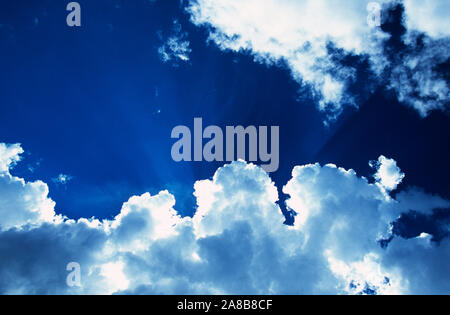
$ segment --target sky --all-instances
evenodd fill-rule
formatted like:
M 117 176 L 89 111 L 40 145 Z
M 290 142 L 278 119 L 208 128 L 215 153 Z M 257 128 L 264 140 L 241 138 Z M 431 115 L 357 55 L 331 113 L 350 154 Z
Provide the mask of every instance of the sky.
M 66 1 L 22 0 L 0 2 L 0 293 L 47 294 L 305 294 L 450 294 L 449 241 L 450 176 L 449 72 L 449 3 L 444 0 L 380 0 L 380 26 L 369 25 L 368 1 L 318 0 L 214 0 L 131 0 L 78 1 L 81 8 L 81 26 L 68 27 Z M 184 125 L 194 131 L 194 118 L 202 118 L 203 126 L 279 126 L 279 169 L 270 173 L 249 162 L 175 162 L 171 156 L 173 127 Z M 81 267 L 81 284 L 72 287 L 66 281 L 70 261 Z

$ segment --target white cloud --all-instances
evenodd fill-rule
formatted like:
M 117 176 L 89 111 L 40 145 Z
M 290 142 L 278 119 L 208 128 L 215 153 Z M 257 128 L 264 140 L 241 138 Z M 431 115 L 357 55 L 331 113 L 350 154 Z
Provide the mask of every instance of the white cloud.
M 434 38 L 437 38 L 450 36 L 450 30 L 448 26 L 448 22 L 450 17 L 450 3 L 445 0 L 403 0 L 406 12 L 406 22 L 408 29 L 425 33 Z
M 182 31 L 181 25 L 176 19 L 173 23 L 173 28 L 172 35 L 165 41 L 163 45 L 158 48 L 158 52 L 162 61 L 166 63 L 170 61 L 180 61 L 185 62 L 189 61 L 190 57 L 189 56 L 192 51 L 190 47 L 190 43 L 187 39 L 188 34 Z M 162 38 L 162 33 L 158 33 L 161 40 Z
M 445 238 L 438 247 L 430 243 L 429 237 L 418 237 L 411 240 L 407 240 L 400 238 L 395 238 L 389 245 L 385 254 L 381 257 L 383 265 L 388 265 L 395 269 L 400 270 L 405 283 L 407 284 L 411 292 L 417 294 L 449 294 L 450 288 L 449 284 L 450 280 L 450 267 L 445 262 L 449 261 L 450 257 L 450 238 Z
M 0 143 L 0 175 L 6 174 L 10 168 L 20 161 L 20 156 L 23 152 L 23 150 L 19 144 L 7 145 L 3 143 Z
M 32 215 L 30 208 L 41 209 L 42 199 L 49 200 L 45 191 L 35 192 L 29 202 L 37 205 L 23 209 L 22 198 L 32 184 L 18 179 L 0 182 L 0 194 L 6 191 L 12 201 L 8 207 L 0 207 L 0 244 L 0 289 L 0 293 L 39 293 L 43 294 L 66 293 L 247 293 L 251 294 L 274 293 L 411 293 L 450 292 L 449 282 L 450 270 L 438 262 L 448 260 L 448 238 L 439 246 L 431 242 L 429 237 L 406 240 L 395 237 L 385 250 L 381 248 L 377 241 L 390 236 L 390 223 L 414 205 L 424 213 L 431 213 L 433 207 L 450 207 L 449 202 L 437 196 L 432 196 L 413 190 L 400 194 L 394 200 L 379 183 L 372 184 L 351 170 L 344 170 L 333 165 L 321 166 L 317 164 L 296 167 L 289 182 L 284 188 L 284 192 L 290 195 L 287 205 L 298 213 L 294 227 L 282 225 L 284 218 L 277 204 L 278 196 L 276 186 L 261 168 L 239 161 L 218 169 L 213 178 L 195 183 L 198 210 L 193 218 L 181 218 L 174 208 L 175 199 L 167 190 L 155 195 L 146 194 L 131 197 L 123 206 L 120 213 L 112 220 L 81 219 L 77 221 L 60 218 L 53 213 L 46 221 Z M 81 265 L 81 288 L 66 287 L 66 264 L 74 261 Z M 9 150 L 22 151 L 13 146 L 6 146 L 0 159 L 18 160 L 18 154 L 12 155 Z M 11 223 L 16 216 L 8 216 L 8 212 L 30 215 Z M 381 164 L 395 165 L 394 161 L 386 159 Z M 401 173 L 398 168 L 387 174 Z
M 65 185 L 73 179 L 73 176 L 64 174 L 59 174 L 58 177 L 52 179 L 53 182 L 57 184 Z
M 319 109 L 326 112 L 329 119 L 336 118 L 340 113 L 345 105 L 359 105 L 356 96 L 346 90 L 356 81 L 356 66 L 343 64 L 333 59 L 334 54 L 328 49 L 330 44 L 344 53 L 363 57 L 368 55 L 377 85 L 385 84 L 382 74 L 386 69 L 397 68 L 387 84 L 396 90 L 401 100 L 417 109 L 423 115 L 434 109 L 443 109 L 443 102 L 448 99 L 448 92 L 446 83 L 437 77 L 434 68 L 436 64 L 433 55 L 438 52 L 433 48 L 428 49 L 422 55 L 418 53 L 415 57 L 428 62 L 419 64 L 413 69 L 415 74 L 405 75 L 405 67 L 409 67 L 412 61 L 410 56 L 400 61 L 401 67 L 391 63 L 383 51 L 385 40 L 390 37 L 379 28 L 371 28 L 367 22 L 367 5 L 369 1 L 351 0 L 310 0 L 306 1 L 274 0 L 261 1 L 255 0 L 192 0 L 187 9 L 193 23 L 198 26 L 206 26 L 209 30 L 209 39 L 224 50 L 252 53 L 257 61 L 273 65 L 281 62 L 286 64 L 293 76 L 300 84 L 311 87 L 313 94 L 317 100 Z M 427 1 L 424 7 L 416 1 L 406 1 L 406 18 L 411 30 L 419 30 L 431 36 L 449 35 L 446 25 L 449 10 L 444 9 L 449 5 L 444 1 Z M 448 48 L 440 51 L 441 57 L 449 58 Z M 383 4 L 399 3 L 395 0 L 377 1 Z M 415 88 L 415 83 L 425 84 L 422 88 Z M 418 89 L 421 95 L 412 99 Z M 406 82 L 409 88 L 403 88 Z M 433 102 L 427 99 L 433 97 Z M 448 38 L 443 39 L 448 43 Z
M 399 101 L 403 102 L 417 110 L 421 116 L 425 117 L 433 110 L 441 109 L 444 110 L 449 110 L 449 90 L 448 83 L 442 74 L 436 72 L 437 66 L 447 61 L 450 56 L 450 41 L 447 39 L 434 40 L 430 38 L 422 38 L 422 47 L 414 47 L 403 52 L 402 60 L 392 70 L 390 81 L 390 87 L 396 91 Z M 412 42 L 417 41 L 417 36 L 410 34 L 408 40 Z
M 321 110 L 330 110 L 330 114 L 338 113 L 344 103 L 353 103 L 353 99 L 345 93 L 345 86 L 347 81 L 354 79 L 352 68 L 337 65 L 332 61 L 326 45 L 331 42 L 348 52 L 359 54 L 374 52 L 378 45 L 373 45 L 384 36 L 377 29 L 369 27 L 366 22 L 367 18 L 366 3 L 359 1 L 346 1 L 345 6 L 339 1 L 286 1 L 271 0 L 262 2 L 257 0 L 233 1 L 222 0 L 216 1 L 199 0 L 193 1 L 188 9 L 194 24 L 210 26 L 210 39 L 223 49 L 229 49 L 237 52 L 243 50 L 252 52 L 257 60 L 271 64 L 281 61 L 285 61 L 297 82 L 313 86 Z
M 383 270 L 380 265 L 379 256 L 375 254 L 367 254 L 361 261 L 353 262 L 348 264 L 343 261 L 338 260 L 332 257 L 329 258 L 330 267 L 334 274 L 342 278 L 349 284 L 347 289 L 348 293 L 357 294 L 382 294 L 397 295 L 402 293 L 404 289 L 402 283 L 398 283 L 398 279 L 400 275 L 395 273 L 391 274 Z
M 374 176 L 375 180 L 385 189 L 389 191 L 395 190 L 405 177 L 405 173 L 402 173 L 395 160 L 386 158 L 385 156 L 380 156 L 377 162 L 370 162 L 369 165 L 377 169 L 377 171 Z
M 274 184 L 262 169 L 253 165 L 248 165 L 243 162 L 238 162 L 232 167 L 227 167 L 219 169 L 214 176 L 213 180 L 197 181 L 195 185 L 195 195 L 197 199 L 198 207 L 196 214 L 193 219 L 194 226 L 197 235 L 203 236 L 208 235 L 214 235 L 233 226 L 236 222 L 251 219 L 252 223 L 265 226 L 268 231 L 272 226 L 274 234 L 278 230 L 277 227 L 282 227 L 284 218 L 276 203 L 278 199 L 278 193 Z M 232 187 L 242 186 L 242 183 L 246 183 L 246 187 L 236 190 Z M 263 194 L 265 198 L 259 198 Z M 237 209 L 232 212 L 231 209 Z
M 28 224 L 41 224 L 44 222 L 50 222 L 54 220 L 60 220 L 61 218 L 55 216 L 54 203 L 48 196 L 49 190 L 47 185 L 41 181 L 27 182 L 20 178 L 15 177 L 10 174 L 9 170 L 16 162 L 20 161 L 20 154 L 24 152 L 20 145 L 7 145 L 0 142 L 0 214 L 1 218 L 0 223 L 0 230 L 6 230 L 15 227 L 19 227 Z
M 128 250 L 138 250 L 147 249 L 152 242 L 159 239 L 177 235 L 175 226 L 182 223 L 183 221 L 173 208 L 175 204 L 175 198 L 166 191 L 162 191 L 156 196 L 151 196 L 148 192 L 140 196 L 133 196 L 123 206 L 119 215 L 116 216 L 112 222 L 108 222 L 107 228 L 115 242 L 120 248 L 125 248 Z
M 111 294 L 121 290 L 126 290 L 129 285 L 129 281 L 123 271 L 124 267 L 124 263 L 120 261 L 118 262 L 111 262 L 101 266 L 101 270 L 100 275 L 106 279 L 107 283 L 105 289 L 109 290 L 108 294 Z

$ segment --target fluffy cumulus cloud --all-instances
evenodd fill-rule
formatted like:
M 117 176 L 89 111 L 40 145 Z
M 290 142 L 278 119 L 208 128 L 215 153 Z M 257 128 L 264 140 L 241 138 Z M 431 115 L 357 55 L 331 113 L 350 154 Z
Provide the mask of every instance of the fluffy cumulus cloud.
M 15 164 L 20 161 L 20 156 L 23 152 L 23 150 L 20 145 L 16 144 L 7 146 L 6 144 L 2 143 L 0 143 L 0 174 L 4 174 L 8 172 L 9 168 Z
M 130 198 L 123 206 L 119 214 L 112 220 L 82 219 L 76 221 L 56 215 L 46 184 L 39 182 L 30 183 L 11 175 L 10 170 L 22 151 L 18 145 L 0 145 L 0 158 L 2 169 L 0 176 L 0 293 L 76 294 L 81 293 L 106 294 L 146 293 L 237 294 L 305 293 L 326 294 L 450 293 L 450 268 L 444 262 L 449 260 L 450 240 L 444 237 L 438 242 L 424 229 L 406 237 L 392 227 L 402 214 L 413 211 L 429 217 L 436 208 L 447 213 L 450 201 L 415 190 L 399 192 L 394 200 L 389 193 L 401 179 L 401 172 L 393 160 L 382 157 L 376 166 L 378 176 L 374 184 L 355 173 L 332 165 L 309 165 L 294 167 L 291 179 L 283 189 L 290 197 L 286 204 L 297 213 L 294 226 L 283 225 L 284 217 L 278 205 L 278 192 L 270 177 L 259 167 L 239 161 L 218 169 L 213 178 L 195 183 L 195 192 L 198 208 L 194 216 L 182 218 L 174 208 L 175 198 L 167 190 L 153 196 L 148 193 Z M 74 261 L 81 266 L 81 287 L 68 286 L 66 265 Z
M 49 189 L 47 185 L 41 181 L 31 182 L 27 182 L 20 178 L 14 177 L 9 173 L 9 169 L 20 160 L 20 154 L 24 152 L 20 145 L 7 145 L 0 142 L 0 215 L 2 218 L 0 221 L 0 231 L 22 226 L 29 224 L 32 225 L 39 225 L 45 222 L 60 222 L 61 217 L 55 215 L 54 206 L 54 202 L 48 198 Z
M 278 64 L 285 64 L 301 86 L 310 88 L 320 110 L 326 112 L 329 119 L 336 118 L 346 104 L 356 106 L 378 85 L 387 85 L 398 94 L 399 100 L 415 108 L 424 116 L 430 111 L 436 109 L 446 109 L 448 101 L 448 82 L 436 72 L 436 67 L 449 58 L 448 28 L 446 24 L 448 20 L 449 4 L 444 0 L 417 1 L 382 0 L 377 2 L 383 10 L 380 15 L 382 23 L 389 20 L 390 10 L 396 6 L 404 7 L 407 32 L 400 40 L 410 47 L 409 53 L 403 52 L 394 59 L 385 52 L 392 34 L 382 27 L 373 27 L 373 12 L 368 5 L 370 1 L 314 0 L 303 1 L 281 0 L 260 1 L 256 0 L 191 0 L 187 9 L 193 24 L 209 28 L 209 39 L 222 49 L 253 54 L 257 61 L 271 65 Z M 368 68 L 373 74 L 364 80 L 374 81 L 373 87 L 355 93 L 358 80 L 362 80 L 359 70 L 366 60 L 369 64 Z M 427 43 L 421 49 L 411 40 L 417 32 L 425 34 Z M 344 57 L 359 57 L 350 61 Z M 402 24 L 402 16 L 397 21 Z
M 402 181 L 406 174 L 402 173 L 395 160 L 386 158 L 385 156 L 380 156 L 377 162 L 370 161 L 369 165 L 376 168 L 377 170 L 374 177 L 379 184 L 384 188 L 389 191 L 395 190 Z

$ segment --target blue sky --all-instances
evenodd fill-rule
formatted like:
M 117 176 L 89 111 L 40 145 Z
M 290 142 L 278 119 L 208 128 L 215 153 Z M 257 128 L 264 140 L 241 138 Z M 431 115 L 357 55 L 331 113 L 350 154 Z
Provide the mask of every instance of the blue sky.
M 337 128 L 336 124 L 329 129 L 323 127 L 324 116 L 316 111 L 311 100 L 296 101 L 298 87 L 286 70 L 268 67 L 253 62 L 253 57 L 223 52 L 213 45 L 206 45 L 206 32 L 192 25 L 176 2 L 152 3 L 137 1 L 133 4 L 106 2 L 102 5 L 85 4 L 83 18 L 84 26 L 78 30 L 57 26 L 63 17 L 46 15 L 42 5 L 18 7 L 8 17 L 16 21 L 26 15 L 37 15 L 40 20 L 38 26 L 18 24 L 19 32 L 13 34 L 31 46 L 25 52 L 23 44 L 6 43 L 8 54 L 14 61 L 6 63 L 12 70 L 2 73 L 10 86 L 3 86 L 5 103 L 23 105 L 12 108 L 3 107 L 5 123 L 16 125 L 17 129 L 3 124 L 5 141 L 9 143 L 21 142 L 31 155 L 23 162 L 24 175 L 49 181 L 60 173 L 73 175 L 69 190 L 57 186 L 52 196 L 70 217 L 94 216 L 101 217 L 115 215 L 121 204 L 131 195 L 148 191 L 158 192 L 163 186 L 180 192 L 179 198 L 191 199 L 194 181 L 212 176 L 218 165 L 206 163 L 175 164 L 170 157 L 171 140 L 170 131 L 177 125 L 192 125 L 194 117 L 203 117 L 205 125 L 282 125 L 282 160 L 280 180 L 287 181 L 293 165 L 315 161 L 315 155 Z M 180 63 L 178 67 L 162 62 L 157 50 L 163 43 L 158 36 L 159 31 L 171 35 L 174 20 L 182 21 L 193 51 L 189 63 Z M 308 117 L 302 124 L 285 116 L 287 110 L 296 112 L 291 116 Z M 40 167 L 31 175 L 24 164 L 33 164 L 41 160 Z M 41 130 L 48 141 L 46 146 L 31 130 Z M 53 35 L 52 49 L 48 48 L 49 31 Z M 291 144 L 292 134 L 304 140 Z M 32 59 L 27 56 L 29 50 L 34 51 Z
M 68 261 L 77 260 L 95 270 L 123 270 L 126 280 L 108 279 L 108 271 L 94 275 L 110 283 L 111 293 L 122 290 L 128 293 L 272 293 L 316 293 L 333 293 L 338 285 L 360 294 L 371 291 L 409 293 L 421 292 L 414 284 L 428 282 L 425 292 L 450 293 L 447 283 L 433 284 L 434 274 L 419 280 L 394 268 L 412 270 L 436 261 L 418 262 L 417 266 L 405 266 L 398 254 L 401 250 L 415 252 L 413 244 L 427 241 L 435 247 L 431 256 L 441 259 L 446 252 L 448 228 L 450 135 L 448 89 L 449 35 L 445 1 L 427 2 L 424 12 L 429 18 L 418 15 L 418 1 L 383 1 L 382 27 L 374 29 L 367 28 L 365 4 L 322 1 L 323 7 L 307 6 L 301 1 L 284 1 L 275 7 L 272 0 L 238 2 L 113 0 L 81 1 L 82 27 L 69 28 L 66 24 L 66 2 L 40 1 L 1 1 L 0 15 L 0 143 L 22 144 L 21 162 L 13 160 L 20 152 L 6 145 L 2 156 L 5 195 L 19 177 L 34 191 L 39 180 L 50 191 L 37 199 L 56 202 L 56 207 L 46 202 L 38 227 L 18 228 L 32 219 L 5 221 L 0 238 L 24 242 L 23 236 L 34 240 L 34 233 L 62 235 L 58 223 L 76 234 L 92 234 L 93 245 L 77 255 L 76 248 L 83 240 L 74 240 L 73 249 L 64 249 L 64 240 L 57 240 Z M 202 117 L 205 125 L 230 126 L 280 126 L 280 168 L 270 175 L 235 164 L 196 162 L 175 163 L 171 158 L 171 129 L 178 125 L 193 126 L 194 117 Z M 385 214 L 352 217 L 353 224 L 383 226 L 379 231 L 369 231 L 374 241 L 394 239 L 389 254 L 361 245 L 353 238 L 358 228 L 340 235 L 327 235 L 354 241 L 354 253 L 338 244 L 329 249 L 318 238 L 297 258 L 285 254 L 287 238 L 306 239 L 307 233 L 325 235 L 319 226 L 350 219 L 349 209 L 357 209 L 356 202 L 370 214 L 370 209 L 391 209 Z M 286 274 L 256 285 L 251 271 L 242 269 L 243 287 L 236 286 L 226 263 L 238 265 L 239 259 L 227 251 L 248 237 L 240 251 L 274 252 L 281 258 L 274 263 L 278 269 L 289 263 L 299 267 L 308 260 L 329 268 L 322 274 L 316 269 L 297 275 L 305 284 L 292 291 Z M 17 272 L 16 279 L 28 279 L 23 287 L 2 286 L 0 292 L 49 293 L 66 291 L 63 265 L 61 275 L 47 275 L 50 284 L 40 288 L 38 279 Z M 173 234 L 198 240 L 188 245 L 200 259 L 162 271 L 175 255 L 164 248 L 181 246 Z M 361 278 L 357 263 L 368 260 L 383 267 L 396 286 Z M 141 237 L 141 222 L 156 222 L 161 218 L 178 226 L 180 230 L 163 236 Z M 118 247 L 110 261 L 96 261 L 94 252 L 104 250 L 103 243 L 110 241 Z M 137 260 L 146 265 L 149 282 L 140 284 L 130 270 L 139 269 Z M 266 257 L 249 257 L 248 268 L 271 269 Z M 152 207 L 177 210 L 167 218 L 145 212 Z M 139 242 L 148 246 L 149 256 L 129 257 Z M 386 188 L 381 177 L 407 174 L 391 188 Z M 2 256 L 23 261 L 22 253 L 12 247 Z M 5 199 L 3 212 L 21 208 L 21 204 Z M 81 292 L 98 292 L 92 283 L 99 279 L 91 277 Z M 384 164 L 394 168 L 376 180 L 374 175 Z M 341 183 L 357 196 L 354 201 L 337 188 Z M 95 227 L 82 221 L 94 217 L 106 221 Z M 295 229 L 284 232 L 282 211 Z M 264 220 L 281 221 L 279 228 L 269 229 Z M 389 231 L 389 225 L 404 213 L 410 214 Z M 145 211 L 124 205 L 130 197 Z M 450 278 L 449 268 L 439 267 L 437 274 Z M 328 205 L 328 195 L 336 194 L 336 204 Z M 207 214 L 204 221 L 193 215 L 200 210 Z M 65 224 L 58 215 L 80 221 Z M 213 190 L 217 185 L 229 192 L 228 196 Z M 242 189 L 243 199 L 231 199 L 239 194 L 231 188 Z M 427 217 L 423 225 L 411 211 Z M 336 215 L 325 215 L 321 209 L 335 209 Z M 329 287 L 318 287 L 319 279 L 330 283 Z M 242 214 L 227 215 L 227 206 Z M 285 211 L 298 212 L 295 222 Z M 309 199 L 316 193 L 320 206 Z M 318 210 L 319 216 L 301 215 Z M 294 166 L 310 165 L 298 170 L 298 178 Z M 258 248 L 266 237 L 269 245 Z M 197 285 L 189 286 L 188 281 L 198 280 Z M 344 169 L 327 167 L 328 162 Z M 261 211 L 254 219 L 249 213 Z M 55 258 L 51 263 L 66 264 Z M 187 232 L 191 223 L 195 232 Z M 260 258 L 261 265 L 251 262 Z M 299 188 L 312 192 L 310 196 Z

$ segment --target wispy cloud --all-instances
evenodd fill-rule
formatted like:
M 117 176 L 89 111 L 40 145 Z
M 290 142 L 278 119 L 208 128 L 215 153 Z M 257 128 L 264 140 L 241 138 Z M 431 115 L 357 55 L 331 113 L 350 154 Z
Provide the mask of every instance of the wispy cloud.
M 187 32 L 183 32 L 181 24 L 176 20 L 174 20 L 172 34 L 168 38 L 164 40 L 162 33 L 163 32 L 159 32 L 160 39 L 164 41 L 163 45 L 158 48 L 158 52 L 162 61 L 167 62 L 173 61 L 174 62 L 186 62 L 190 60 L 189 56 L 191 52 L 190 43 L 187 38 L 188 36 Z

